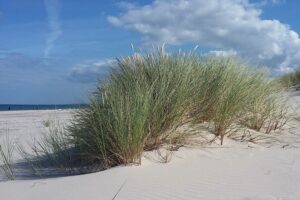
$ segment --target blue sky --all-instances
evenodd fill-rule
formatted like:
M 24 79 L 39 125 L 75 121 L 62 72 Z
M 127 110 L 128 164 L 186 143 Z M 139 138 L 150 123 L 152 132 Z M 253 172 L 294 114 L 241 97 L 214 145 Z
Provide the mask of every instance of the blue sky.
M 250 62 L 268 67 L 277 73 L 283 73 L 296 68 L 300 59 L 300 38 L 299 40 L 300 26 L 299 15 L 300 2 L 296 0 L 259 0 L 255 1 L 241 0 L 213 0 L 209 1 L 201 0 L 155 0 L 132 1 L 102 0 L 23 0 L 0 0 L 0 104 L 52 104 L 79 103 L 87 101 L 87 97 L 95 85 L 97 76 L 104 76 L 113 58 L 132 53 L 131 44 L 138 48 L 147 48 L 151 44 L 157 44 L 166 43 L 169 50 L 188 49 L 198 44 L 200 53 L 211 53 L 223 56 L 236 55 Z

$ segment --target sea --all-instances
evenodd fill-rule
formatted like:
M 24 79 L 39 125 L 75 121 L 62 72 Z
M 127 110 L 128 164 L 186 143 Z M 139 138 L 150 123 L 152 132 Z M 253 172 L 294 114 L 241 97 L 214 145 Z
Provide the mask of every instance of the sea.
M 88 106 L 85 104 L 70 104 L 52 105 L 54 104 L 49 105 L 45 104 L 46 105 L 27 105 L 29 104 L 24 105 L 18 104 L 0 104 L 0 111 L 9 111 L 26 110 L 49 110 L 66 109 L 70 109 L 83 108 Z

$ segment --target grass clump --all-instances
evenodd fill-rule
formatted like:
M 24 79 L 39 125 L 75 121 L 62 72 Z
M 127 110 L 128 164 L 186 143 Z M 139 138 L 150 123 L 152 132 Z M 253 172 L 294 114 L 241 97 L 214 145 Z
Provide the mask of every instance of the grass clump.
M 299 86 L 300 84 L 300 68 L 299 68 L 297 69 L 296 69 L 292 72 L 286 74 L 279 78 L 279 82 L 285 87 L 287 88 Z
M 107 82 L 98 87 L 91 101 L 89 108 L 82 110 L 76 115 L 76 119 L 70 130 L 76 144 L 85 158 L 91 159 L 87 162 L 102 161 L 106 167 L 118 164 L 140 163 L 141 155 L 144 149 L 149 150 L 158 148 L 163 143 L 168 140 L 172 129 L 179 125 L 183 119 L 189 102 L 190 88 L 191 78 L 192 60 L 188 60 L 182 55 L 175 58 L 161 51 L 143 56 L 137 55 L 122 58 L 117 60 L 116 65 Z
M 247 111 L 241 119 L 241 123 L 247 127 L 254 130 L 264 132 L 269 134 L 269 133 L 282 127 L 287 123 L 288 119 L 288 109 L 286 103 L 286 96 L 283 92 L 281 84 L 274 80 L 266 80 L 264 84 L 259 84 L 255 86 L 254 94 L 252 92 L 252 100 L 247 106 Z
M 245 66 L 233 58 L 202 57 L 189 53 L 180 52 L 174 55 L 166 53 L 163 49 L 142 55 L 138 54 L 117 59 L 108 79 L 104 83 L 100 84 L 91 99 L 89 107 L 78 111 L 69 129 L 70 137 L 82 160 L 88 163 L 102 163 L 105 168 L 121 164 L 139 164 L 144 150 L 158 149 L 162 144 L 171 143 L 177 140 L 173 133 L 176 128 L 188 122 L 200 123 L 205 121 L 212 122 L 215 127 L 215 135 L 220 136 L 222 144 L 224 136 L 234 123 L 241 123 L 253 129 L 259 129 L 266 126 L 270 131 L 279 127 L 280 120 L 284 118 L 284 112 L 277 112 L 278 105 L 273 101 L 279 99 L 275 94 L 280 90 L 275 83 L 267 78 L 265 73 Z
M 195 109 L 191 112 L 198 123 L 205 121 L 213 122 L 216 136 L 220 136 L 221 144 L 223 143 L 223 137 L 233 128 L 229 128 L 234 124 L 240 124 L 245 125 L 249 128 L 253 129 L 257 129 L 256 126 L 264 126 L 268 123 L 278 123 L 276 120 L 280 121 L 278 112 L 282 105 L 278 94 L 281 90 L 281 88 L 277 82 L 268 78 L 265 72 L 257 69 L 251 68 L 242 64 L 237 60 L 233 58 L 219 58 L 213 57 L 200 61 L 201 65 L 198 66 L 196 78 L 197 81 L 195 85 L 199 88 L 195 97 L 196 102 L 194 105 Z M 282 112 L 280 113 L 280 117 L 284 118 L 286 113 Z M 279 126 L 273 126 L 273 130 L 279 128 Z
M 43 163 L 48 166 L 54 166 L 57 168 L 63 169 L 67 169 L 72 168 L 71 161 L 72 161 L 72 157 L 71 153 L 72 145 L 70 142 L 69 137 L 64 129 L 63 125 L 62 127 L 57 121 L 55 124 L 49 126 L 48 129 L 49 132 L 44 134 L 43 137 L 39 140 L 35 141 L 35 142 L 32 146 L 32 151 L 35 158 L 39 158 L 39 159 L 47 161 L 47 162 Z
M 10 180 L 14 180 L 15 178 L 13 162 L 13 154 L 15 149 L 15 145 L 13 141 L 10 139 L 9 134 L 10 133 L 6 133 L 4 137 L 5 138 L 0 138 L 2 140 L 0 144 L 0 162 L 1 160 L 0 167 L 0 171 L 6 178 Z
M 21 145 L 16 146 L 19 153 L 23 159 L 22 162 L 26 164 L 26 169 L 29 170 L 32 175 L 36 175 L 40 177 L 45 176 L 56 176 L 62 174 L 67 175 L 80 173 L 80 162 L 78 162 L 78 155 L 76 155 L 76 151 L 73 147 L 75 146 L 70 142 L 70 137 L 67 132 L 63 125 L 58 121 L 53 121 L 46 130 L 48 131 L 44 133 L 41 138 L 37 139 L 31 144 L 29 149 Z
M 43 126 L 47 128 L 50 127 L 50 126 L 52 122 L 52 120 L 48 119 L 44 121 L 42 121 Z

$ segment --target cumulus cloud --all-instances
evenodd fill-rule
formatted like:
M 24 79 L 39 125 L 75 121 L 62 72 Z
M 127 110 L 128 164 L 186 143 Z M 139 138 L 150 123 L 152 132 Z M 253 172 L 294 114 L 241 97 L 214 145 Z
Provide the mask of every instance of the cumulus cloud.
M 291 68 L 297 67 L 300 62 L 300 42 L 299 35 L 286 24 L 281 23 L 277 20 L 268 20 L 260 18 L 262 11 L 260 7 L 248 0 L 167 0 L 155 0 L 148 5 L 138 6 L 127 6 L 126 10 L 118 16 L 109 16 L 108 20 L 112 25 L 136 31 L 142 34 L 145 41 L 151 43 L 164 43 L 177 45 L 186 44 L 198 44 L 202 46 L 215 48 L 220 50 L 236 52 L 237 55 L 243 57 L 256 63 L 270 66 L 282 71 Z M 280 1 L 272 0 L 273 4 Z
M 59 20 L 60 7 L 60 3 L 59 0 L 44 0 L 46 11 L 48 16 L 48 20 L 50 31 L 50 32 L 46 40 L 46 46 L 44 50 L 44 58 L 48 58 L 50 53 L 54 46 L 55 41 L 62 35 L 62 33 Z
M 70 80 L 83 83 L 90 83 L 94 82 L 98 79 L 100 79 L 106 76 L 109 70 L 112 66 L 114 62 L 112 59 L 106 59 L 104 60 L 97 60 L 87 61 L 80 64 L 78 64 L 72 68 L 68 76 L 69 80 Z

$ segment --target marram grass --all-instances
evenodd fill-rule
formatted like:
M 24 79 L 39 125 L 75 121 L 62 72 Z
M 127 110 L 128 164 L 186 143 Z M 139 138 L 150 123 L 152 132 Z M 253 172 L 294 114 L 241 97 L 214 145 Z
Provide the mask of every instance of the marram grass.
M 288 88 L 291 87 L 299 86 L 300 84 L 300 68 L 298 68 L 291 72 L 284 75 L 279 78 L 279 81 L 283 86 Z
M 222 143 L 225 135 L 233 123 L 240 123 L 254 129 L 260 130 L 263 126 L 269 131 L 279 128 L 279 121 L 285 117 L 284 112 L 279 109 L 281 105 L 279 98 L 276 94 L 281 90 L 276 82 L 271 80 L 261 71 L 249 68 L 233 58 L 202 57 L 194 54 L 181 52 L 174 55 L 169 54 L 160 49 L 158 51 L 130 56 L 117 59 L 108 79 L 98 87 L 91 98 L 89 107 L 78 111 L 72 124 L 69 128 L 70 135 L 75 146 L 78 150 L 80 156 L 86 163 L 102 163 L 105 168 L 121 164 L 139 164 L 144 150 L 158 149 L 162 144 L 170 143 L 173 133 L 176 128 L 188 122 L 200 123 L 206 120 L 215 124 L 215 134 L 220 137 Z
M 13 140 L 9 137 L 9 131 L 8 129 L 6 134 L 2 137 L 0 137 L 0 174 L 2 174 L 9 180 L 14 180 L 15 178 L 14 170 L 13 155 L 15 149 L 15 145 Z

